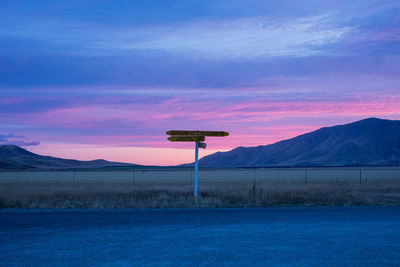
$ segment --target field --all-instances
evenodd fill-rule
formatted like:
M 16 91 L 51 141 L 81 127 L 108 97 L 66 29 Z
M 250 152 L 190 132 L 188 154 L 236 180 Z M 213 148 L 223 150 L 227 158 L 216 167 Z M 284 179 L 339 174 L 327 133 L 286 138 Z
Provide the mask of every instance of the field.
M 199 175 L 199 198 L 194 199 L 192 195 L 194 179 L 194 172 L 190 169 L 149 169 L 110 171 L 47 171 L 25 172 L 0 172 L 0 208 L 131 208 L 164 207 L 252 207 L 305 205 L 310 206 L 335 205 L 400 205 L 400 168 L 370 168 L 288 168 L 266 169 L 201 169 Z

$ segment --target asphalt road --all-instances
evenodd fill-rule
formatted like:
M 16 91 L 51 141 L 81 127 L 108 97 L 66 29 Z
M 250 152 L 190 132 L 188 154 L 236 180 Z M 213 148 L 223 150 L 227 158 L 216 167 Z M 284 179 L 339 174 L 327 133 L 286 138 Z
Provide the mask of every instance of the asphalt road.
M 400 266 L 400 207 L 324 207 L 322 208 L 277 208 L 255 209 L 196 209 L 176 210 L 172 209 L 152 210 L 108 210 L 0 211 L 0 266 L 19 265 L 40 266 L 69 265 L 115 265 L 119 266 L 144 265 L 159 265 L 178 266 L 182 265 L 259 266 Z

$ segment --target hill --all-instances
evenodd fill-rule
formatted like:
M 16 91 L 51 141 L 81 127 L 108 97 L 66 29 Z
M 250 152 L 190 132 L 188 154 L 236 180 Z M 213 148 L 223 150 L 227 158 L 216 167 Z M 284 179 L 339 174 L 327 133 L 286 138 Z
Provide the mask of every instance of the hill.
M 291 139 L 285 140 L 269 145 L 265 145 L 254 147 L 239 147 L 227 152 L 218 152 L 202 158 L 199 162 L 199 166 L 204 167 L 219 168 L 223 167 L 227 168 L 236 167 L 284 167 L 307 166 L 400 166 L 400 121 L 396 120 L 386 120 L 374 118 L 370 118 L 348 124 L 322 128 L 313 132 L 301 135 Z
M 25 169 L 55 169 L 78 168 L 94 168 L 117 167 L 131 167 L 140 166 L 142 165 L 131 164 L 125 163 L 111 162 L 101 159 L 89 161 L 82 161 L 69 159 L 65 159 L 47 156 L 43 156 L 35 154 L 17 146 L 13 145 L 0 145 L 0 169 L 14 170 Z

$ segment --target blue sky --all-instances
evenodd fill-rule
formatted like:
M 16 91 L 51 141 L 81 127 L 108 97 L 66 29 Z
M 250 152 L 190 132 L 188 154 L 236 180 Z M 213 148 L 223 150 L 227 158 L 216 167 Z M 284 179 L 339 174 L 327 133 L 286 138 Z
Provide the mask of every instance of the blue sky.
M 190 161 L 189 152 L 191 145 L 167 143 L 164 131 L 174 128 L 184 129 L 226 130 L 232 132 L 229 139 L 210 141 L 209 149 L 203 154 L 244 146 L 266 144 L 325 126 L 349 122 L 367 117 L 399 119 L 400 80 L 400 4 L 396 1 L 3 1 L 0 5 L 0 135 L 5 136 L 22 136 L 32 151 L 62 156 L 87 159 L 98 155 L 87 152 L 95 147 L 102 150 L 129 148 L 132 156 L 109 158 L 132 162 L 142 159 L 135 157 L 136 150 L 181 148 L 175 152 L 182 155 L 175 163 Z M 168 164 L 150 155 L 143 163 Z M 1 143 L 11 143 L 14 139 L 10 137 Z

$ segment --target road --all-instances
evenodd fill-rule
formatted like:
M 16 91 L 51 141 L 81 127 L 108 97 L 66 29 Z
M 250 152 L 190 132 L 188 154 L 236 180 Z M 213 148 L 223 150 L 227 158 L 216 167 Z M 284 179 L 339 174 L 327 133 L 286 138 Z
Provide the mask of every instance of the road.
M 24 211 L 12 210 L 0 211 L 0 266 L 20 265 L 39 266 L 70 265 L 115 265 L 119 266 L 138 265 L 157 265 L 179 266 L 183 265 L 230 266 L 266 266 L 395 266 L 400 266 L 400 207 L 323 207 L 319 208 L 277 208 L 255 209 L 187 209 L 183 210 L 171 209 L 149 210 L 76 210 Z

